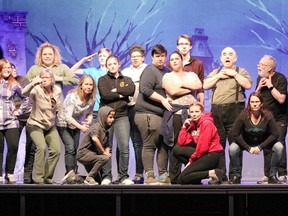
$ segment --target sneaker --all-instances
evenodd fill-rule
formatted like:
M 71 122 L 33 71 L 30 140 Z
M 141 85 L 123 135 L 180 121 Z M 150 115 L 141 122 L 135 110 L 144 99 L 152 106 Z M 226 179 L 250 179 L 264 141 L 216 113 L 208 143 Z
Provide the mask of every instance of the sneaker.
M 93 177 L 89 176 L 87 176 L 84 181 L 85 184 L 93 186 L 94 185 L 99 185 L 94 179 Z
M 67 183 L 67 179 L 70 178 L 74 177 L 75 175 L 76 177 L 76 172 L 75 174 L 74 170 L 72 170 L 68 172 L 61 181 L 61 184 L 63 184 Z
M 286 183 L 287 181 L 287 176 L 285 175 L 281 176 L 279 176 L 278 179 L 280 182 Z
M 257 181 L 257 184 L 268 184 L 268 179 L 270 179 L 266 176 L 265 176 L 259 181 Z
M 4 177 L 0 176 L 0 184 L 3 184 L 3 178 Z
M 106 178 L 102 180 L 101 185 L 110 185 L 111 184 L 111 180 L 107 178 Z
M 268 184 L 285 184 L 283 182 L 279 181 L 279 179 L 275 176 L 270 176 L 268 179 Z
M 7 174 L 5 180 L 6 180 L 6 184 L 15 184 L 16 182 L 15 178 L 13 174 Z
M 229 184 L 241 184 L 241 178 L 238 176 L 234 176 L 230 179 Z
M 171 183 L 170 177 L 169 176 L 167 172 L 163 173 L 163 174 L 159 176 L 158 181 L 160 184 L 161 185 L 170 185 Z
M 221 169 L 214 169 L 215 174 L 209 182 L 208 180 L 208 184 L 214 185 L 217 184 L 221 184 L 222 182 L 223 177 L 223 173 Z
M 157 181 L 156 182 L 154 171 L 149 171 L 145 173 L 145 179 L 144 184 L 149 185 L 157 185 L 161 184 Z
M 128 179 L 124 179 L 123 182 L 122 180 L 120 184 L 123 185 L 132 185 L 135 183 L 133 181 L 127 178 Z
M 133 180 L 134 184 L 143 184 L 144 183 L 144 179 L 142 175 L 138 175 L 136 174 Z

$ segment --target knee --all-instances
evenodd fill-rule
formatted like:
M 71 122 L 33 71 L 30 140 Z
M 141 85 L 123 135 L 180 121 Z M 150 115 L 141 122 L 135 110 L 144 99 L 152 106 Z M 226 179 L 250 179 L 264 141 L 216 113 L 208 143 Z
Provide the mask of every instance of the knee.
M 284 148 L 283 144 L 280 142 L 278 142 L 274 144 L 272 148 L 272 151 L 279 153 L 282 153 Z
M 240 151 L 240 147 L 235 143 L 234 142 L 230 144 L 232 145 L 230 145 L 228 150 L 230 158 L 231 157 L 236 156 L 239 152 Z

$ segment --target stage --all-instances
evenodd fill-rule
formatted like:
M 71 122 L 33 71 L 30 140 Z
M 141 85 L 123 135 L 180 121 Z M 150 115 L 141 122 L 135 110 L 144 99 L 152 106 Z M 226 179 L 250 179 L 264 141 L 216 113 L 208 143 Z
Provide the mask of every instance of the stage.
M 0 197 L 1 215 L 18 216 L 47 216 L 81 215 L 129 216 L 140 215 L 154 216 L 200 215 L 223 215 L 236 216 L 249 215 L 254 216 L 259 215 L 263 216 L 268 215 L 287 215 L 288 192 L 288 188 L 286 184 L 278 185 L 259 185 L 247 182 L 240 185 L 209 185 L 204 183 L 203 185 L 163 185 L 159 186 L 137 185 L 128 186 L 120 185 L 99 186 L 77 185 L 27 185 L 23 184 L 11 185 L 0 185 Z

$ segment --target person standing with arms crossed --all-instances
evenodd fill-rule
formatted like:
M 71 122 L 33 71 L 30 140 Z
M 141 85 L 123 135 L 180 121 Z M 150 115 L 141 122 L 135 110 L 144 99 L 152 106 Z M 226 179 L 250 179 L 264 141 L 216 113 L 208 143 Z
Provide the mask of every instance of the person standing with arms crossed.
M 189 35 L 183 34 L 177 38 L 177 48 L 179 52 L 180 52 L 183 58 L 183 66 L 184 66 L 183 70 L 187 72 L 194 72 L 199 78 L 201 82 L 202 84 L 204 80 L 204 66 L 202 61 L 197 58 L 193 56 L 191 56 L 190 52 L 193 46 L 192 45 L 192 40 Z M 204 107 L 204 89 L 202 88 L 197 91 L 197 99 Z M 169 61 L 167 65 L 172 71 L 172 68 L 170 62 Z

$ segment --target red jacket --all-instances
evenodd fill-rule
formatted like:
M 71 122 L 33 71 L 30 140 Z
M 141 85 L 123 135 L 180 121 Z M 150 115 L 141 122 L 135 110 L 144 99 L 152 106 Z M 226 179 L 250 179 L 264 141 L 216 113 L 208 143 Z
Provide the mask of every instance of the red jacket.
M 191 163 L 202 156 L 203 155 L 209 153 L 209 152 L 222 151 L 223 149 L 222 145 L 220 143 L 220 138 L 216 127 L 214 124 L 214 120 L 212 116 L 212 112 L 204 114 L 202 116 L 197 123 L 193 124 L 192 124 L 187 128 L 182 128 L 179 134 L 178 139 L 178 144 L 183 146 L 188 144 L 192 142 L 196 144 L 196 151 L 192 154 L 190 159 L 189 162 Z

